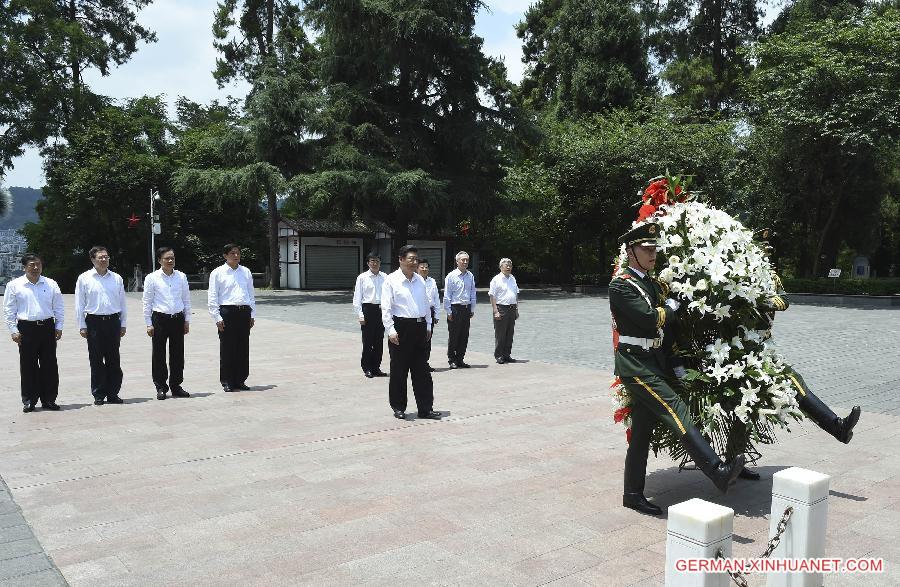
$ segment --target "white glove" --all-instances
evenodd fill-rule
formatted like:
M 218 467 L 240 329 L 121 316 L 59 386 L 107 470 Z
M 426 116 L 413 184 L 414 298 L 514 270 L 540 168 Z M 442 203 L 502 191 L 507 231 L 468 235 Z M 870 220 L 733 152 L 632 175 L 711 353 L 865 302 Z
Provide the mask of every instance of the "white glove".
M 673 367 L 674 374 L 680 379 L 684 378 L 687 374 L 686 369 L 682 366 L 677 366 Z
M 672 309 L 673 311 L 677 311 L 680 307 L 681 303 L 679 301 L 672 298 L 668 298 L 665 303 L 665 305 Z

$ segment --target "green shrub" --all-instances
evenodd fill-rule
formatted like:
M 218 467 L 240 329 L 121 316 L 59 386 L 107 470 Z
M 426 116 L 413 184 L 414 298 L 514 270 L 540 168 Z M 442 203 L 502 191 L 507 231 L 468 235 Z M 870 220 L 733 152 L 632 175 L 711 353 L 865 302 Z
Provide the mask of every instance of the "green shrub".
M 900 295 L 900 279 L 896 278 L 872 279 L 838 279 L 823 278 L 815 279 L 783 278 L 783 284 L 788 293 L 836 294 L 851 295 Z
M 900 278 L 854 279 L 831 279 L 827 278 L 813 279 L 803 279 L 783 278 L 784 287 L 788 293 L 799 294 L 831 294 L 854 295 L 900 295 Z M 592 274 L 575 274 L 575 281 L 576 285 L 592 285 L 607 286 L 611 278 L 610 274 L 602 273 Z

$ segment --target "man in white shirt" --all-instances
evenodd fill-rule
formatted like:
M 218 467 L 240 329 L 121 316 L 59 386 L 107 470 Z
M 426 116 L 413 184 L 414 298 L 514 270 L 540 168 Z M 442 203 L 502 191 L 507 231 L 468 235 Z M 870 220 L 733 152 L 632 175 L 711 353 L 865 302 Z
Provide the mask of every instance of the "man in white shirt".
M 95 405 L 106 403 L 121 404 L 125 402 L 119 397 L 123 376 L 120 364 L 120 339 L 125 336 L 127 311 L 123 279 L 116 273 L 109 270 L 110 256 L 106 247 L 97 245 L 91 248 L 89 253 L 93 268 L 81 274 L 77 280 L 75 290 L 75 309 L 81 336 L 87 340 L 91 373 L 91 389 Z
M 473 274 L 468 270 L 469 256 L 465 251 L 459 251 L 455 257 L 457 268 L 450 272 L 445 278 L 444 299 L 444 307 L 447 315 L 448 327 L 448 360 L 450 369 L 471 367 L 464 361 L 469 335 L 470 321 L 474 316 L 476 293 Z
M 225 392 L 251 389 L 245 384 L 249 373 L 249 338 L 250 330 L 255 324 L 255 300 L 252 275 L 249 269 L 240 265 L 241 253 L 239 245 L 228 244 L 222 249 L 225 263 L 212 271 L 209 278 L 208 301 L 208 310 L 217 327 L 220 344 L 220 382 Z
M 438 322 L 437 315 L 441 305 L 439 292 L 435 280 L 429 276 L 430 265 L 427 259 L 419 259 L 418 272 L 425 282 L 426 286 L 426 293 L 429 301 L 432 320 L 432 335 L 434 328 Z M 429 363 L 430 359 L 432 339 L 429 339 L 426 346 L 426 365 L 430 373 L 436 371 Z
M 439 420 L 443 415 L 433 410 L 433 384 L 431 374 L 426 367 L 425 352 L 426 344 L 431 338 L 431 314 L 424 281 L 416 272 L 418 264 L 417 248 L 411 245 L 404 245 L 398 252 L 399 268 L 385 279 L 381 296 L 382 323 L 388 332 L 390 361 L 389 401 L 396 418 L 404 420 L 407 403 L 407 375 L 411 375 L 413 389 L 419 418 Z
M 514 333 L 515 323 L 519 315 L 517 304 L 519 290 L 515 278 L 512 274 L 512 261 L 508 258 L 502 258 L 499 263 L 500 272 L 492 278 L 489 288 L 489 294 L 493 310 L 495 337 L 495 347 L 494 356 L 498 364 L 515 363 L 515 359 L 510 356 Z
M 58 284 L 52 279 L 42 276 L 42 259 L 36 254 L 26 253 L 21 260 L 25 275 L 12 280 L 7 284 L 4 295 L 4 309 L 6 321 L 12 340 L 19 346 L 21 390 L 24 414 L 34 411 L 39 399 L 43 408 L 55 411 L 61 409 L 56 403 L 59 379 L 56 352 L 56 343 L 62 337 L 64 321 L 63 298 Z
M 361 328 L 362 342 L 361 368 L 367 378 L 388 376 L 380 368 L 383 352 L 384 327 L 381 319 L 380 298 L 383 285 L 387 275 L 380 271 L 380 256 L 374 252 L 370 252 L 366 259 L 369 270 L 358 276 L 355 284 L 353 300 L 353 307 Z
M 171 247 L 160 247 L 157 251 L 157 259 L 161 268 L 145 276 L 142 300 L 143 304 L 143 313 L 148 336 L 152 337 L 152 377 L 156 390 L 158 400 L 165 400 L 167 391 L 171 389 L 172 397 L 190 397 L 189 393 L 182 388 L 184 365 L 184 336 L 189 333 L 190 323 L 190 299 L 189 286 L 185 274 L 175 269 L 175 253 Z M 169 370 L 166 363 L 166 350 L 167 342 L 169 347 Z

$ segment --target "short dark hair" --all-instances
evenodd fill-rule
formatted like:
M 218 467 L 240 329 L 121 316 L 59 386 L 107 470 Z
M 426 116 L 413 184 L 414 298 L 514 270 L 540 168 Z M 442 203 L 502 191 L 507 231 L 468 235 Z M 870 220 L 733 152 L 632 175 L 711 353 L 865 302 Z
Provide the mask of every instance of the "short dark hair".
M 23 267 L 27 266 L 31 261 L 40 260 L 42 264 L 43 260 L 38 254 L 27 252 L 21 257 L 21 263 Z
M 420 257 L 419 262 L 420 265 L 425 264 L 429 264 L 429 262 L 427 258 L 421 258 Z
M 240 251 L 240 245 L 233 243 L 229 243 L 223 246 L 223 255 L 228 254 L 231 250 L 236 248 Z
M 380 263 L 381 259 L 381 258 L 379 254 L 374 251 L 372 251 L 367 254 L 366 259 L 365 258 L 367 264 L 372 259 L 378 260 Z
M 418 248 L 413 245 L 404 245 L 399 249 L 398 254 L 398 259 L 404 259 L 409 253 L 413 252 L 418 253 Z
M 174 248 L 167 246 L 163 246 L 156 249 L 156 256 L 157 260 L 161 259 L 163 255 L 167 253 L 168 252 L 174 252 Z
M 108 254 L 108 250 L 107 247 L 100 245 L 95 245 L 90 249 L 89 254 L 91 259 L 94 259 L 99 252 L 102 251 L 106 251 Z

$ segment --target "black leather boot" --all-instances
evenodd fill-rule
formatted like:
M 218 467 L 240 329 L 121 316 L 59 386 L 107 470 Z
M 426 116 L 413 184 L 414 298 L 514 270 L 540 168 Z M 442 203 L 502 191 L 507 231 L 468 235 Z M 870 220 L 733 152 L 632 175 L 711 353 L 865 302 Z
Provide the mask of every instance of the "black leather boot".
M 860 406 L 854 406 L 846 419 L 838 417 L 820 398 L 810 392 L 797 398 L 800 409 L 821 428 L 845 444 L 849 443 L 853 436 L 852 430 L 858 422 L 861 412 Z
M 687 451 L 699 469 L 704 472 L 707 476 L 722 493 L 727 493 L 728 487 L 737 477 L 744 468 L 745 460 L 744 455 L 738 455 L 730 462 L 726 464 L 721 460 L 709 444 L 701 435 L 696 428 L 691 427 L 681 440 Z
M 648 501 L 643 494 L 645 486 L 647 464 L 650 440 L 655 422 L 646 411 L 636 407 L 636 411 L 632 412 L 632 435 L 625 458 L 624 477 L 623 506 L 650 515 L 661 515 L 662 509 Z

